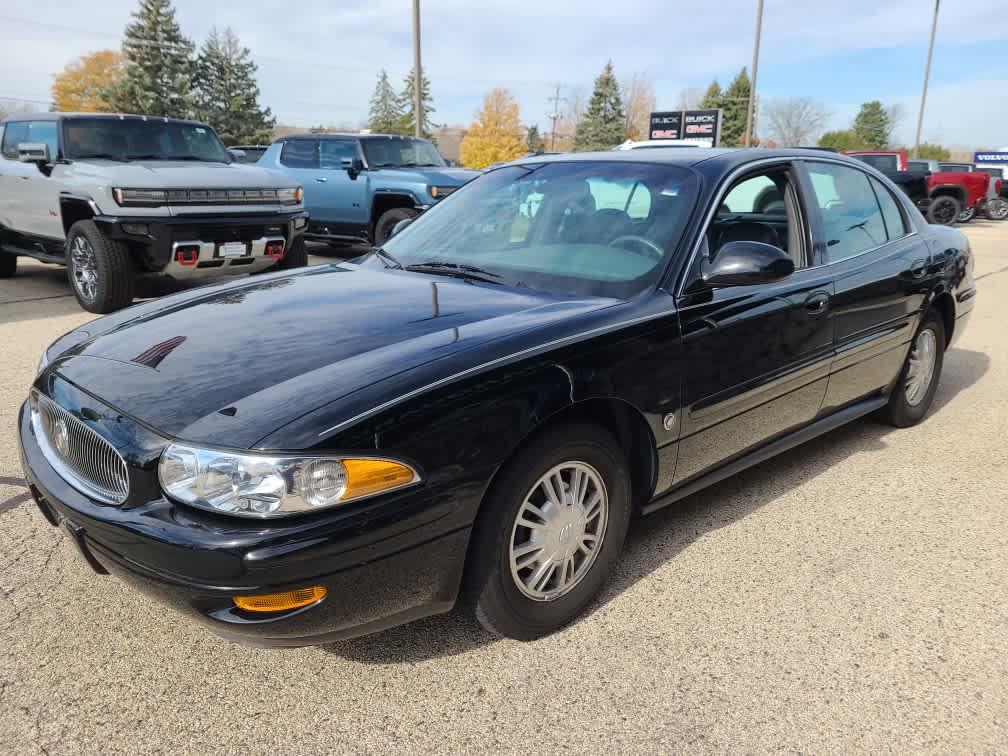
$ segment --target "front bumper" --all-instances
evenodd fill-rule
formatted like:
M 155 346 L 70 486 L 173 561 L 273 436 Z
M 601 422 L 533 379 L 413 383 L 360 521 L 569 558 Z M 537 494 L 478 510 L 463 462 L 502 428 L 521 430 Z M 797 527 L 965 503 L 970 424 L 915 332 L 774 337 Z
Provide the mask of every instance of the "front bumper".
M 94 220 L 106 237 L 126 243 L 134 250 L 146 270 L 185 278 L 256 272 L 275 264 L 276 260 L 264 255 L 264 239 L 284 238 L 287 249 L 303 235 L 308 225 L 308 216 L 305 210 L 299 209 L 281 212 L 243 213 L 212 215 L 150 216 L 132 215 L 98 215 Z M 201 252 L 199 263 L 191 267 L 178 265 L 174 253 L 178 243 L 203 243 L 207 251 Z M 233 259 L 215 254 L 219 247 L 227 242 L 245 242 L 250 253 Z
M 20 413 L 19 430 L 22 463 L 28 485 L 42 514 L 53 525 L 62 524 L 93 569 L 113 573 L 162 602 L 202 622 L 218 635 L 253 646 L 303 646 L 370 633 L 453 608 L 459 588 L 470 528 L 461 528 L 435 494 L 420 487 L 352 509 L 266 523 L 231 518 L 186 508 L 160 497 L 135 506 L 108 506 L 89 499 L 61 478 L 44 457 L 33 434 L 27 402 Z M 328 590 L 325 598 L 314 605 L 286 612 L 266 614 L 245 613 L 233 604 L 233 596 L 287 591 L 320 584 Z

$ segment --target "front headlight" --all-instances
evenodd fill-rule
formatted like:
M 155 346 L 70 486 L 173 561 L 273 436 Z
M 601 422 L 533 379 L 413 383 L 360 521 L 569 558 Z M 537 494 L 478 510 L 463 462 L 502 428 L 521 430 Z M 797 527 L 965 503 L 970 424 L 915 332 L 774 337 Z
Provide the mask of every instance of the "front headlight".
M 442 199 L 455 191 L 460 187 L 456 186 L 441 186 L 429 185 L 428 190 L 431 196 L 436 199 Z
M 296 187 L 277 189 L 277 195 L 278 201 L 283 204 L 298 204 L 302 202 L 303 198 L 303 191 L 302 187 L 298 186 Z
M 370 458 L 269 455 L 206 449 L 180 444 L 171 444 L 163 451 L 159 465 L 159 479 L 165 494 L 176 501 L 213 511 L 247 517 L 277 517 L 319 510 L 414 484 L 420 481 L 419 473 L 409 465 L 391 460 Z

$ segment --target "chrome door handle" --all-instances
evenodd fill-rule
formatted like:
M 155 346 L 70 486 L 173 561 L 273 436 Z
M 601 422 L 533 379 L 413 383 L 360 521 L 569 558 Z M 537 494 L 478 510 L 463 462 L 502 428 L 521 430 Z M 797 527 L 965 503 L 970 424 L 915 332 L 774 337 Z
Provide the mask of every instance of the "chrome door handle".
M 829 295 L 821 292 L 810 295 L 805 301 L 805 308 L 807 313 L 812 316 L 817 316 L 826 312 L 829 304 Z
M 910 272 L 913 278 L 920 278 L 924 277 L 927 271 L 927 260 L 920 259 L 913 262 L 911 266 Z
M 325 177 L 319 177 L 315 179 L 316 182 L 321 183 L 325 183 L 329 180 Z

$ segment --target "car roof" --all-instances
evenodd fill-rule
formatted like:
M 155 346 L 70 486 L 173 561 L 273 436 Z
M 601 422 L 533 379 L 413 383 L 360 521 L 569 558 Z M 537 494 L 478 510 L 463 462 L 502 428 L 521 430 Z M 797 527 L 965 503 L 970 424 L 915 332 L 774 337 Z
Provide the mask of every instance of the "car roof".
M 182 119 L 169 117 L 131 114 L 98 113 L 86 112 L 23 112 L 9 115 L 0 122 L 0 123 L 30 121 L 49 121 L 68 120 L 84 118 L 91 119 L 116 120 L 137 120 L 191 124 L 205 126 L 204 122 L 188 119 Z
M 728 170 L 757 160 L 770 159 L 804 158 L 821 160 L 825 159 L 846 162 L 863 169 L 864 163 L 842 155 L 812 148 L 718 148 L 696 149 L 656 149 L 618 150 L 533 156 L 516 160 L 505 165 L 527 165 L 554 162 L 574 162 L 581 161 L 604 162 L 609 161 L 651 163 L 664 163 L 692 167 L 703 164 Z
M 310 133 L 292 134 L 277 138 L 275 141 L 293 141 L 313 139 L 347 139 L 349 138 L 367 140 L 376 140 L 380 139 L 395 140 L 418 140 L 427 142 L 431 141 L 421 137 L 402 135 L 374 134 L 372 133 L 367 134 L 344 132 L 334 132 L 332 133 Z

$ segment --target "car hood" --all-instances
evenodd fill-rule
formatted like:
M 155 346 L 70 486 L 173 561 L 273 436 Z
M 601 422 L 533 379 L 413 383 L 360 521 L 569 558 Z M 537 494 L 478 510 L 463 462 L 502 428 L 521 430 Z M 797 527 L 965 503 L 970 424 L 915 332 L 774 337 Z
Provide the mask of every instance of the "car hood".
M 480 175 L 480 172 L 466 169 L 445 167 L 446 168 L 379 168 L 374 172 L 375 177 L 394 181 L 424 183 L 442 186 L 453 186 L 463 184 Z
M 203 189 L 238 188 L 278 188 L 291 186 L 297 183 L 284 173 L 250 164 L 236 163 L 215 163 L 188 161 L 154 160 L 123 162 L 103 160 L 77 162 L 75 168 L 77 173 L 103 179 L 114 186 L 157 189 L 198 188 Z
M 127 311 L 110 317 L 111 329 L 99 319 L 62 338 L 51 350 L 52 370 L 123 412 L 166 435 L 195 442 L 247 448 L 289 422 L 328 403 L 397 374 L 483 344 L 613 304 L 614 300 L 598 298 L 571 300 L 497 286 L 475 285 L 458 279 L 344 265 L 331 265 L 178 295 L 140 306 L 132 319 L 123 319 Z

